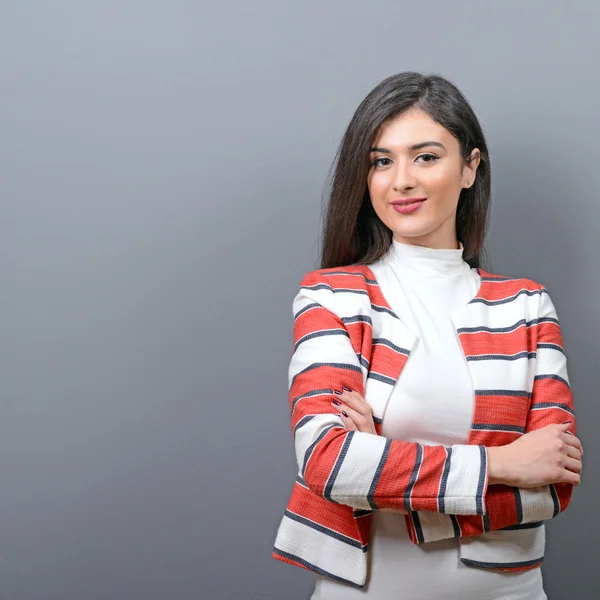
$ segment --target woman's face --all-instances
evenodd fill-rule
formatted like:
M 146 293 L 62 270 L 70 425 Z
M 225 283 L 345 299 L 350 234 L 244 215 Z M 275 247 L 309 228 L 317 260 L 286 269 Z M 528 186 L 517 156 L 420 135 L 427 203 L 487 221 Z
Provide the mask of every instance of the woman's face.
M 459 142 L 451 133 L 420 110 L 410 110 L 383 124 L 372 146 L 370 156 L 371 165 L 367 185 L 374 210 L 383 223 L 392 230 L 394 239 L 398 242 L 434 248 L 457 248 L 456 225 L 456 212 L 461 189 L 472 186 L 480 158 L 479 150 L 475 148 L 471 154 L 473 158 L 468 164 L 461 156 Z

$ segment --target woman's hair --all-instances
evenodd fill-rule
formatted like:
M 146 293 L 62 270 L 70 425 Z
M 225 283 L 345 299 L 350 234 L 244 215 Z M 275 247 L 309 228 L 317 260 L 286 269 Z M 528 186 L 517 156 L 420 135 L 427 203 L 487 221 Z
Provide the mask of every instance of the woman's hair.
M 357 108 L 345 132 L 330 171 L 334 171 L 323 226 L 321 244 L 321 268 L 373 263 L 388 250 L 392 240 L 392 232 L 378 217 L 372 206 L 367 184 L 370 162 L 370 149 L 382 125 L 388 121 L 411 109 L 420 109 L 458 138 L 463 159 L 467 160 L 474 148 L 479 148 L 481 157 L 474 184 L 469 188 L 463 188 L 459 198 L 456 220 L 457 236 L 464 246 L 463 257 L 472 267 L 479 267 L 487 225 L 490 198 L 491 176 L 488 149 L 480 124 L 469 103 L 456 86 L 442 77 L 434 75 L 427 76 L 414 72 L 404 72 L 386 78 L 371 91 Z

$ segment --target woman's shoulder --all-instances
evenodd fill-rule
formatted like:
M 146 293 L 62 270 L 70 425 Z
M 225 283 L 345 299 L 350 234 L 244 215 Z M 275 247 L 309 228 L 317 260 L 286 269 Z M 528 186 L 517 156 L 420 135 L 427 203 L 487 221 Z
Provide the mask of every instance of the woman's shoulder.
M 367 265 L 348 265 L 321 269 L 317 269 L 307 272 L 302 278 L 300 286 L 303 287 L 318 285 L 327 285 L 333 289 L 340 288 L 367 288 L 368 285 L 376 283 L 373 274 Z
M 490 283 L 495 283 L 500 285 L 504 284 L 507 287 L 519 286 L 524 289 L 528 289 L 532 291 L 538 291 L 545 290 L 545 286 L 542 284 L 532 279 L 524 277 L 513 276 L 502 274 L 489 272 L 479 267 L 477 271 L 481 277 L 482 281 Z

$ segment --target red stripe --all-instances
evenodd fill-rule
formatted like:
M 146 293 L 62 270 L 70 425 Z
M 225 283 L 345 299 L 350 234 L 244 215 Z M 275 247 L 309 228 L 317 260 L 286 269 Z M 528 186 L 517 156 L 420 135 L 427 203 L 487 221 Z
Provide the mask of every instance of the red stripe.
M 537 326 L 527 327 L 524 325 L 511 332 L 507 333 L 476 332 L 472 333 L 464 332 L 460 333 L 460 339 L 467 356 L 476 356 L 492 354 L 512 355 L 522 352 L 535 352 L 537 344 Z
M 478 296 L 484 298 L 489 301 L 496 301 L 510 298 L 522 290 L 535 291 L 540 291 L 543 287 L 532 281 L 525 279 L 517 279 L 513 280 L 493 282 L 483 281 Z
M 287 507 L 290 511 L 295 513 L 363 544 L 363 542 L 358 533 L 357 526 L 353 517 L 353 510 L 350 506 L 342 504 L 336 504 L 316 495 L 308 489 L 296 482 Z
M 341 427 L 328 431 L 320 442 L 315 448 L 309 460 L 304 473 L 304 477 L 305 481 L 310 482 L 310 486 L 320 497 L 324 492 L 324 490 L 345 439 L 348 432 L 345 428 Z

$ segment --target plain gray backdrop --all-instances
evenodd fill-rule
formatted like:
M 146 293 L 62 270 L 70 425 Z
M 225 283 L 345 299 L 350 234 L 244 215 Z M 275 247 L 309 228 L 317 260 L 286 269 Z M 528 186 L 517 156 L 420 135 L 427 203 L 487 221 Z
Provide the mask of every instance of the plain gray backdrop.
M 287 371 L 292 339 L 292 301 L 303 273 L 316 267 L 322 194 L 331 160 L 358 102 L 383 78 L 406 69 L 441 74 L 461 87 L 480 118 L 490 146 L 493 178 L 492 224 L 488 244 L 493 272 L 535 279 L 548 287 L 561 319 L 585 456 L 584 480 L 567 511 L 551 523 L 544 575 L 550 600 L 600 598 L 598 426 L 600 147 L 599 4 L 589 1 L 316 1 L 195 2 L 182 0 L 0 0 L 0 600 L 305 600 L 311 593 L 313 574 L 271 559 L 272 542 L 295 478 L 295 466 L 287 401 Z

